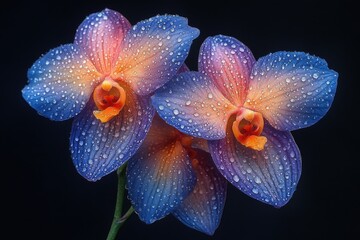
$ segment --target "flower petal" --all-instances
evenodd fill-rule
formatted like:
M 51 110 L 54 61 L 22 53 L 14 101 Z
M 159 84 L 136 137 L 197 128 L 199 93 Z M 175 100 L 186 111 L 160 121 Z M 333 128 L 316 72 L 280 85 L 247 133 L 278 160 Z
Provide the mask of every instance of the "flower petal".
M 197 72 L 186 72 L 178 75 L 171 81 L 156 92 L 152 97 L 152 102 L 160 116 L 168 123 L 184 133 L 197 137 L 208 139 L 220 139 L 225 137 L 225 131 L 227 120 L 232 112 L 235 108 L 221 93 L 207 76 Z
M 82 48 L 88 57 L 96 67 L 98 71 L 104 74 L 110 74 L 112 66 L 114 65 L 119 55 L 121 48 L 121 44 L 126 34 L 131 27 L 131 25 L 127 19 L 119 13 L 109 9 L 102 10 L 103 11 L 89 15 L 80 25 L 77 30 L 75 38 L 75 44 Z
M 256 199 L 271 205 L 278 207 L 285 205 L 291 198 L 295 190 L 301 174 L 301 156 L 298 148 L 290 133 L 291 132 L 280 131 L 276 130 L 266 123 L 262 134 L 268 139 L 263 151 L 259 151 L 253 150 L 238 143 L 234 137 L 230 129 L 227 133 L 227 137 L 223 139 L 209 142 L 209 146 L 212 157 L 216 165 L 225 178 L 244 193 Z
M 190 227 L 212 236 L 220 222 L 225 202 L 226 196 L 227 182 L 218 171 L 211 158 L 210 154 L 200 150 L 197 150 L 196 161 L 193 160 L 193 165 L 196 173 L 197 179 L 196 185 L 192 192 L 173 213 L 181 222 Z
M 78 114 L 85 106 L 93 90 L 94 86 L 100 79 L 100 75 L 87 57 L 81 52 L 77 46 L 69 44 L 51 50 L 34 63 L 32 67 L 28 70 L 28 84 L 22 91 L 23 98 L 41 115 L 50 119 L 59 121 L 68 119 Z
M 113 74 L 115 79 L 119 78 L 130 84 L 133 89 L 140 95 L 148 95 L 171 79 L 177 72 L 184 62 L 188 54 L 192 42 L 199 34 L 199 30 L 188 26 L 187 19 L 177 16 L 163 15 L 165 16 L 157 16 L 138 23 L 130 30 L 122 44 L 123 49 L 118 60 Z
M 129 89 L 124 87 L 127 93 L 126 104 L 119 114 L 107 123 L 102 123 L 94 116 L 93 112 L 96 108 L 92 101 L 87 105 L 86 109 L 74 119 L 70 140 L 72 156 L 74 164 L 79 174 L 90 181 L 95 181 L 114 171 L 134 155 L 137 150 L 142 143 L 150 127 L 154 112 L 153 108 L 149 105 L 149 98 L 144 96 L 140 97 L 136 95 Z
M 199 57 L 199 71 L 209 76 L 214 82 L 217 87 L 224 95 L 231 102 L 236 105 L 242 105 L 245 101 L 248 90 L 251 70 L 255 62 L 255 58 L 249 48 L 235 38 L 227 36 L 219 35 L 212 37 L 208 37 L 201 46 Z
M 336 90 L 338 74 L 327 67 L 327 63 L 323 59 L 300 52 L 277 52 L 259 59 L 255 65 L 252 73 L 249 92 L 245 107 L 249 108 L 262 113 L 272 126 L 279 130 L 290 131 L 310 126 L 317 122 L 324 116 L 331 106 Z
M 152 125 L 148 135 L 144 143 L 136 154 L 129 161 L 127 172 L 127 184 L 129 197 L 132 203 L 141 220 L 149 224 L 164 217 L 177 207 L 192 190 L 196 182 L 195 174 L 191 166 L 189 157 L 186 150 L 177 139 L 172 136 L 172 130 L 168 131 L 170 127 L 163 123 L 162 126 L 158 124 Z M 170 134 L 162 139 L 157 136 L 158 132 Z

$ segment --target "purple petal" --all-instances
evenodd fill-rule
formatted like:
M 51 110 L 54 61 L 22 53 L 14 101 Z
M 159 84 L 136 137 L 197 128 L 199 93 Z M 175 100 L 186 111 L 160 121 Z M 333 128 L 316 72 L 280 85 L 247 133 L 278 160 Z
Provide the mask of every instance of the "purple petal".
M 104 74 L 110 74 L 111 70 L 119 56 L 121 48 L 121 44 L 126 34 L 131 27 L 131 25 L 127 19 L 119 13 L 109 9 L 102 10 L 103 11 L 89 15 L 80 25 L 77 30 L 75 38 L 75 44 L 79 46 L 86 54 L 96 67 L 98 71 Z
M 114 171 L 134 155 L 137 150 L 142 143 L 150 127 L 154 112 L 153 108 L 149 105 L 149 98 L 144 96 L 140 97 L 133 93 L 130 89 L 126 89 L 127 94 L 126 103 L 120 114 L 115 117 L 107 123 L 102 123 L 94 117 L 93 112 L 96 109 L 92 100 L 87 106 L 85 110 L 74 119 L 70 140 L 72 156 L 74 164 L 79 174 L 90 181 L 96 181 L 108 174 Z
M 197 150 L 196 161 L 193 160 L 193 165 L 196 173 L 197 181 L 195 187 L 192 192 L 173 213 L 181 222 L 190 227 L 212 236 L 220 222 L 225 202 L 226 196 L 227 182 L 218 171 L 211 158 L 210 154 L 200 150 Z
M 194 187 L 196 180 L 194 172 L 191 166 L 189 157 L 186 150 L 177 139 L 172 128 L 166 124 L 161 120 L 162 126 L 154 117 L 154 122 L 144 143 L 136 154 L 129 161 L 127 172 L 127 184 L 129 197 L 132 203 L 141 220 L 149 224 L 168 215 L 173 210 L 187 197 Z M 162 137 L 157 136 L 160 131 Z
M 216 86 L 224 95 L 228 99 L 235 105 L 242 105 L 245 101 L 248 90 L 251 70 L 255 62 L 255 58 L 249 48 L 235 38 L 221 35 L 219 35 L 212 37 L 208 37 L 201 46 L 199 57 L 199 71 L 207 75 L 212 79 Z
M 301 174 L 301 156 L 298 148 L 290 133 L 276 130 L 266 123 L 262 134 L 268 139 L 263 151 L 258 151 L 248 148 L 237 142 L 231 131 L 227 131 L 227 137 L 223 139 L 209 142 L 209 148 L 213 159 L 216 165 L 225 178 L 244 193 L 258 200 L 277 207 L 285 205 L 291 198 L 295 190 Z
M 51 50 L 34 63 L 32 67 L 28 70 L 28 84 L 22 91 L 23 98 L 41 115 L 50 119 L 60 121 L 68 119 L 78 114 L 85 106 L 93 90 L 95 84 L 99 81 L 101 76 L 96 70 L 90 60 L 81 52 L 77 46 L 69 44 Z
M 157 91 L 152 97 L 152 102 L 160 116 L 169 124 L 176 128 L 180 131 L 193 136 L 208 139 L 220 139 L 225 137 L 225 133 L 227 120 L 235 108 L 221 93 L 207 76 L 197 72 L 186 72 L 178 75 L 167 84 Z
M 166 15 L 162 16 L 157 16 L 138 23 L 130 30 L 122 44 L 123 49 L 117 62 L 113 76 L 114 79 L 119 78 L 128 83 L 135 90 L 137 94 L 144 95 L 150 94 L 171 79 L 177 72 L 184 62 L 188 54 L 192 41 L 200 34 L 198 29 L 190 27 L 187 23 L 187 19 L 177 16 Z
M 290 131 L 310 126 L 314 124 L 322 118 L 329 109 L 333 101 L 336 90 L 338 74 L 334 71 L 328 68 L 326 63 L 323 59 L 300 52 L 277 52 L 260 58 L 253 68 L 250 85 L 250 90 L 244 107 L 260 112 L 276 130 Z

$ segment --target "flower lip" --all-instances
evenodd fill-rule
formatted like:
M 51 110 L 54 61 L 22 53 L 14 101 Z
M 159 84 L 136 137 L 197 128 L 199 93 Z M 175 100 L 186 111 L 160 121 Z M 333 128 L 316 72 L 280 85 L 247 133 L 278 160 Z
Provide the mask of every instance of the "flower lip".
M 260 136 L 263 130 L 264 126 L 264 120 L 261 114 L 245 108 L 241 108 L 237 114 L 232 126 L 232 130 L 234 135 L 238 142 L 245 146 L 259 151 L 264 149 L 265 144 L 267 141 L 266 137 Z
M 93 98 L 96 105 L 99 110 L 94 110 L 94 116 L 102 122 L 107 122 L 117 115 L 121 111 L 125 104 L 126 98 L 126 93 L 124 89 L 116 82 L 110 78 L 106 78 L 103 82 L 96 87 L 93 93 Z

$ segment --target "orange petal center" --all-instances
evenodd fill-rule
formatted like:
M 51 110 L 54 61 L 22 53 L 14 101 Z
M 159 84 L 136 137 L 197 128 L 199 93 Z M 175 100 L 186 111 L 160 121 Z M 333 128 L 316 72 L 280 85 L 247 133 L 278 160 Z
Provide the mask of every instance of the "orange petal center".
M 93 98 L 96 105 L 99 110 L 95 110 L 93 113 L 95 117 L 103 123 L 107 122 L 120 113 L 125 104 L 126 98 L 126 93 L 124 89 L 116 82 L 110 78 L 106 78 L 101 84 L 96 87 L 93 93 Z
M 267 138 L 259 135 L 263 132 L 264 122 L 262 115 L 260 113 L 256 112 L 243 108 L 242 108 L 238 114 L 237 113 L 236 119 L 233 123 L 232 128 L 233 133 L 238 142 L 245 146 L 259 151 L 263 150 L 266 142 L 267 142 Z

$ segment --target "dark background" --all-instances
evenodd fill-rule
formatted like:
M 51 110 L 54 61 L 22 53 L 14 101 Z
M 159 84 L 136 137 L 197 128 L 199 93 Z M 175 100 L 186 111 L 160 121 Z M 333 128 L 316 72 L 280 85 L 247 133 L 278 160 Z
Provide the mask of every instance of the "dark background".
M 195 1 L 116 1 L 90 1 L 68 2 L 64 1 L 39 3 L 34 1 L 5 3 L 1 4 L 1 91 L 0 95 L 1 113 L 1 167 L 2 187 L 1 192 L 3 229 L 0 236 L 9 233 L 13 235 L 9 239 L 105 239 L 112 219 L 116 190 L 116 175 L 112 174 L 95 183 L 88 182 L 78 175 L 71 161 L 69 149 L 69 137 L 71 121 L 54 122 L 39 116 L 22 98 L 20 91 L 27 82 L 26 71 L 40 55 L 57 46 L 73 41 L 75 30 L 87 15 L 100 11 L 107 7 L 121 12 L 132 24 L 154 15 L 167 13 L 178 14 L 189 18 L 189 24 L 201 29 L 201 35 L 193 44 L 187 63 L 195 71 L 199 46 L 207 36 L 222 34 L 233 36 L 245 43 L 253 52 L 256 58 L 280 50 L 294 50 L 308 52 L 326 59 L 330 67 L 339 73 L 338 88 L 334 103 L 328 114 L 317 125 L 293 133 L 303 157 L 303 172 L 297 189 L 291 201 L 280 210 L 254 200 L 229 185 L 228 197 L 221 224 L 212 238 L 186 227 L 171 216 L 147 226 L 134 214 L 120 231 L 121 239 L 305 239 L 350 238 L 351 234 L 360 235 L 359 206 L 359 170 L 357 113 L 359 100 L 354 96 L 358 91 L 358 43 L 355 39 L 355 33 L 359 33 L 355 8 L 346 1 L 296 1 L 276 2 L 234 1 L 229 3 L 223 0 L 194 5 Z

